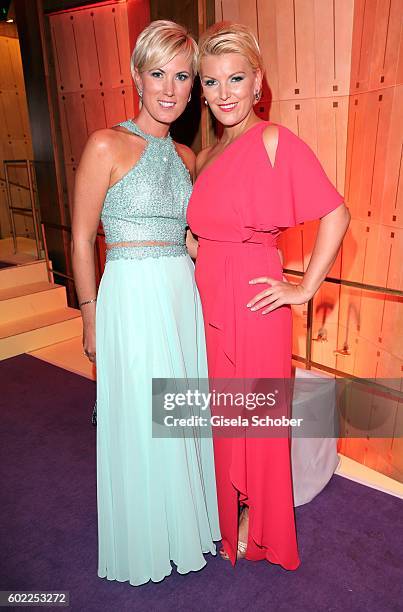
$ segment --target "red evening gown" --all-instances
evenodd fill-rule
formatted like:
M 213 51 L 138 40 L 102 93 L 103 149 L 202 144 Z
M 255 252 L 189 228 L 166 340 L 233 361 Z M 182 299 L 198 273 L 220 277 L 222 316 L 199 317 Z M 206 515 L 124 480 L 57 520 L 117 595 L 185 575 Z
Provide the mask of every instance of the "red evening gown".
M 275 163 L 272 168 L 261 134 L 268 123 L 260 121 L 232 143 L 201 173 L 194 186 L 187 214 L 189 226 L 199 240 L 196 268 L 196 279 L 201 298 L 205 323 L 208 361 L 210 378 L 288 378 L 291 374 L 292 319 L 290 306 L 283 306 L 264 316 L 247 308 L 248 301 L 265 287 L 261 285 L 249 285 L 249 280 L 263 275 L 282 280 L 282 269 L 276 245 L 278 235 L 286 228 L 307 220 L 319 219 L 343 203 L 343 199 L 333 186 L 310 148 L 287 128 L 279 126 L 279 138 Z M 249 530 L 246 558 L 250 560 L 266 559 L 289 570 L 295 570 L 300 564 L 296 539 L 290 459 L 289 438 L 251 438 L 245 437 L 215 437 L 214 442 L 218 503 L 223 546 L 234 565 L 236 558 L 238 522 L 238 501 L 245 501 L 249 508 Z

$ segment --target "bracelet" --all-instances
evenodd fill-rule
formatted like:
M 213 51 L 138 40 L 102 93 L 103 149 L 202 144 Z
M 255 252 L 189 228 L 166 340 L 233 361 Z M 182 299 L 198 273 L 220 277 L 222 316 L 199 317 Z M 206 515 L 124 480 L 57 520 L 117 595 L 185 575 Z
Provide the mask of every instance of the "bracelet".
M 96 302 L 97 300 L 97 298 L 93 298 L 93 299 L 81 302 L 80 304 L 79 302 L 79 308 L 80 308 L 84 305 Z

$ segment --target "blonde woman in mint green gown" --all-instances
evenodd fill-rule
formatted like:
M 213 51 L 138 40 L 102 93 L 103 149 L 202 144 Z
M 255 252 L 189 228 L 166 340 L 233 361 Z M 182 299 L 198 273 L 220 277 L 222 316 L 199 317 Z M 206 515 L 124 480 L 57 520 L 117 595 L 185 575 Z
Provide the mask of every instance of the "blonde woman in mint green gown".
M 220 540 L 218 521 L 212 440 L 197 434 L 191 438 L 152 438 L 152 378 L 207 378 L 204 330 L 199 296 L 195 285 L 193 264 L 186 248 L 186 209 L 191 192 L 194 155 L 189 149 L 173 142 L 169 134 L 170 124 L 184 111 L 190 95 L 195 67 L 195 43 L 183 28 L 171 22 L 154 22 L 139 36 L 132 58 L 132 72 L 143 103 L 139 115 L 112 128 L 97 131 L 89 138 L 77 173 L 73 225 L 73 266 L 84 326 L 84 351 L 97 366 L 97 477 L 99 556 L 98 575 L 109 580 L 128 581 L 133 585 L 160 581 L 171 573 L 173 563 L 181 574 L 199 570 L 206 564 L 205 553 L 217 554 L 214 541 Z M 107 261 L 96 301 L 93 246 L 100 217 L 103 224 L 107 245 Z M 188 248 L 193 248 L 193 241 L 188 239 Z

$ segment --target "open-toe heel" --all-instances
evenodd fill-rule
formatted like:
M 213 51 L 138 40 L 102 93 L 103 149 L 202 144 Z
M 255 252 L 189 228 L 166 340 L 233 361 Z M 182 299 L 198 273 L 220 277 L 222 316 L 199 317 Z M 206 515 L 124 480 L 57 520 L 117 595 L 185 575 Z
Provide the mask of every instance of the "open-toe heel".
M 240 541 L 238 541 L 237 548 L 237 559 L 241 559 L 245 557 L 247 549 L 247 543 Z

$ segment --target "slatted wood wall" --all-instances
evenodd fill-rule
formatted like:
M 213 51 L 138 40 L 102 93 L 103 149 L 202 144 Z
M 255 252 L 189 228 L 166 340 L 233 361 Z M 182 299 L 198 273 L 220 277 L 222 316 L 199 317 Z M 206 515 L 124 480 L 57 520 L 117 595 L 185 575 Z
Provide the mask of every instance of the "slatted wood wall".
M 354 19 L 350 90 L 346 180 L 345 193 L 353 218 L 343 251 L 342 277 L 367 283 L 402 290 L 403 278 L 403 204 L 402 175 L 403 60 L 402 27 L 403 5 L 402 0 L 356 0 L 354 6 Z M 389 385 L 401 389 L 402 360 L 403 299 L 351 289 L 343 289 L 340 296 L 339 333 L 349 334 L 350 355 L 337 359 L 357 375 L 387 380 Z M 371 409 L 370 430 L 379 420 L 386 419 L 397 432 L 394 439 L 342 440 L 341 450 L 349 456 L 403 481 L 403 440 L 401 436 L 403 421 L 401 406 L 396 402 L 390 402 L 383 416 L 375 402 Z
M 87 138 L 94 130 L 112 126 L 134 115 L 138 107 L 138 99 L 130 73 L 130 40 L 146 26 L 145 2 L 138 0 L 137 9 L 130 13 L 130 25 L 128 15 L 128 5 L 134 2 L 118 1 L 100 3 L 90 7 L 59 12 L 49 16 L 51 30 L 53 51 L 55 62 L 65 166 L 67 175 L 68 195 L 71 204 L 74 182 L 74 174 Z
M 4 176 L 3 159 L 32 159 L 32 146 L 28 115 L 20 50 L 16 28 L 14 24 L 2 23 L 0 27 L 0 239 L 11 235 L 9 219 L 6 202 L 6 193 Z M 11 188 L 13 202 L 18 206 L 29 208 L 29 196 L 27 175 L 26 171 L 10 167 L 9 176 L 14 184 Z M 33 223 L 30 217 L 18 215 L 14 217 L 18 234 L 33 237 Z
M 266 86 L 258 111 L 261 116 L 289 127 L 313 148 L 335 186 L 344 196 L 353 218 L 342 249 L 329 275 L 338 278 L 403 290 L 402 141 L 403 89 L 402 0 L 216 0 L 216 21 L 227 19 L 248 24 L 258 37 L 266 66 Z M 402 299 L 325 283 L 315 297 L 312 359 L 321 364 L 361 377 L 373 377 L 396 387 L 403 371 L 401 332 L 403 321 Z M 403 453 L 402 438 L 342 443 L 342 452 L 403 481 Z M 285 233 L 282 241 L 286 267 L 303 271 L 311 254 L 317 223 L 306 223 Z M 294 353 L 305 357 L 306 307 L 294 307 Z M 401 410 L 392 405 L 388 418 L 395 419 L 396 431 L 402 431 Z
M 89 6 L 57 12 L 49 15 L 53 56 L 55 64 L 64 159 L 64 166 L 66 175 L 68 203 L 71 209 L 74 190 L 75 172 L 88 136 L 97 129 L 110 127 L 135 115 L 138 109 L 139 100 L 130 74 L 130 58 L 131 50 L 138 35 L 149 21 L 149 0 L 110 0 Z M 98 237 L 97 241 L 96 276 L 99 283 L 105 261 L 105 246 L 103 238 Z

